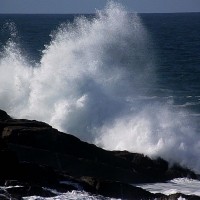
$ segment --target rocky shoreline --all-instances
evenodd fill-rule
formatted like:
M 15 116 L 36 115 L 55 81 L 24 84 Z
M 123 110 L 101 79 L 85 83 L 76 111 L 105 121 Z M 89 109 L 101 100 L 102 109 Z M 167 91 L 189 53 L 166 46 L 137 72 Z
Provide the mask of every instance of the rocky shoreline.
M 45 123 L 33 120 L 19 119 L 13 119 L 4 111 L 0 109 L 0 159 L 1 163 L 0 176 L 0 199 L 13 199 L 17 200 L 22 199 L 22 197 L 35 195 L 45 197 L 50 197 L 58 195 L 47 188 L 56 190 L 58 192 L 62 193 L 74 190 L 83 190 L 93 194 L 97 194 L 109 197 L 128 199 L 158 199 L 163 200 L 168 199 L 172 200 L 181 197 L 188 199 L 200 199 L 200 197 L 177 194 L 167 196 L 162 194 L 153 194 L 140 188 L 130 185 L 138 183 L 163 182 L 174 178 L 187 177 L 195 179 L 199 177 L 193 172 L 177 164 L 170 166 L 167 161 L 160 158 L 153 160 L 148 157 L 141 154 L 124 151 L 107 151 L 82 141 L 74 136 L 60 132 L 49 125 Z

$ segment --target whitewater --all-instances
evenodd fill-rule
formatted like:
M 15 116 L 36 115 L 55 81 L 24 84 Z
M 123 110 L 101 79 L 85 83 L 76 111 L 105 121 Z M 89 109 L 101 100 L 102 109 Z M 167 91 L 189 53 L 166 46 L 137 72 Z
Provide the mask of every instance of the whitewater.
M 97 11 L 96 16 L 92 18 L 83 17 L 77 17 L 73 23 L 62 23 L 57 30 L 51 33 L 51 42 L 44 47 L 40 61 L 35 63 L 31 62 L 21 48 L 17 38 L 19 37 L 17 29 L 14 23 L 10 22 L 5 26 L 10 30 L 10 36 L 0 53 L 0 108 L 6 111 L 15 118 L 23 118 L 40 120 L 48 123 L 60 130 L 74 135 L 85 141 L 92 143 L 109 150 L 126 150 L 145 154 L 153 158 L 160 156 L 172 163 L 177 162 L 200 173 L 200 162 L 199 158 L 200 148 L 200 135 L 196 124 L 191 118 L 192 113 L 181 107 L 175 107 L 172 98 L 161 101 L 150 93 L 156 85 L 157 76 L 156 72 L 157 64 L 156 54 L 153 50 L 153 40 L 137 14 L 129 14 L 122 5 L 110 2 L 103 11 Z

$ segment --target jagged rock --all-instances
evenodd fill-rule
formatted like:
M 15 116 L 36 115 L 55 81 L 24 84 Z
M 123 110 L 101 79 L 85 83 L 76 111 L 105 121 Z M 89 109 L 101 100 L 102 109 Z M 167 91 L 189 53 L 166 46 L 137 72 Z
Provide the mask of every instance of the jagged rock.
M 18 189 L 10 189 L 9 193 L 12 193 L 14 198 L 20 198 L 20 189 L 22 195 L 29 195 L 52 196 L 51 192 L 47 193 L 41 190 L 42 186 L 58 189 L 62 192 L 70 191 L 77 188 L 73 185 L 65 185 L 58 183 L 62 176 L 68 180 L 73 179 L 76 183 L 81 185 L 86 191 L 111 197 L 133 199 L 150 199 L 154 198 L 161 199 L 167 199 L 174 198 L 173 196 L 155 195 L 142 189 L 130 185 L 129 183 L 139 183 L 163 181 L 179 177 L 188 177 L 197 178 L 196 174 L 189 170 L 178 165 L 170 167 L 166 161 L 160 158 L 153 160 L 148 157 L 141 154 L 126 152 L 128 151 L 107 151 L 82 141 L 74 136 L 60 132 L 49 125 L 45 123 L 33 120 L 17 119 L 12 119 L 5 112 L 0 110 L 0 160 L 1 164 L 0 173 L 0 182 L 12 180 L 18 181 L 24 186 Z M 0 193 L 6 198 L 8 197 L 6 194 Z M 27 186 L 29 189 L 27 192 Z
M 145 199 L 149 199 L 149 200 L 157 198 L 161 196 L 162 195 L 159 195 L 153 194 L 143 189 L 124 183 L 120 182 L 104 180 L 96 179 L 92 177 L 82 177 L 81 180 L 85 182 L 92 188 L 91 192 L 96 192 L 94 193 L 99 194 L 107 197 L 111 197 L 125 199 L 131 199 L 138 200 Z
M 200 200 L 200 197 L 199 197 L 195 195 L 187 195 L 179 193 L 175 193 L 177 194 L 172 194 L 168 196 L 162 196 L 164 197 L 157 199 L 160 200 L 177 200 L 181 199 L 194 200 Z
M 19 126 L 16 126 L 17 122 L 12 120 L 13 126 L 8 122 L 9 126 L 5 126 L 2 135 L 2 140 L 7 143 L 7 144 L 12 151 L 15 151 L 20 161 L 34 162 L 40 165 L 46 165 L 58 170 L 66 171 L 73 176 L 91 176 L 130 183 L 164 181 L 171 178 L 188 176 L 195 177 L 195 174 L 188 170 L 183 171 L 183 168 L 169 169 L 167 162 L 161 159 L 153 160 L 140 154 L 135 154 L 127 152 L 117 152 L 107 151 L 90 144 L 81 141 L 77 138 L 68 134 L 62 133 L 45 124 L 39 122 L 27 121 L 26 125 L 19 122 Z M 28 124 L 31 124 L 30 128 Z
M 126 160 L 130 162 L 133 170 L 141 175 L 139 179 L 139 182 L 154 182 L 170 180 L 175 178 L 182 177 L 186 177 L 190 178 L 197 179 L 197 175 L 193 172 L 185 167 L 185 168 L 177 164 L 175 164 L 169 167 L 169 166 L 168 162 L 160 158 L 153 160 L 146 156 L 142 154 L 135 153 L 131 153 L 127 151 L 117 151 L 113 153 L 115 154 L 115 155 L 125 159 Z
M 167 171 L 169 167 L 167 162 L 164 160 L 160 158 L 153 160 L 146 156 L 142 154 L 135 153 L 131 153 L 127 151 L 117 151 L 113 153 L 117 156 L 123 158 L 127 161 L 130 162 L 132 170 L 137 173 L 140 174 L 139 180 L 137 181 L 142 182 L 151 182 L 164 181 L 169 178 L 166 177 L 166 171 Z
M 56 194 L 52 192 L 51 191 L 38 186 L 21 186 L 17 187 L 11 187 L 6 189 L 8 193 L 9 193 L 12 198 L 21 199 L 23 198 L 21 197 L 32 196 L 36 196 L 47 197 L 51 197 L 56 196 Z
M 4 111 L 0 109 L 0 120 L 7 120 L 12 118 Z
M 172 179 L 181 177 L 185 177 L 195 179 L 199 178 L 198 177 L 195 173 L 190 170 L 186 168 L 184 168 L 177 164 L 175 164 L 169 168 L 166 173 L 166 175 L 169 180 Z

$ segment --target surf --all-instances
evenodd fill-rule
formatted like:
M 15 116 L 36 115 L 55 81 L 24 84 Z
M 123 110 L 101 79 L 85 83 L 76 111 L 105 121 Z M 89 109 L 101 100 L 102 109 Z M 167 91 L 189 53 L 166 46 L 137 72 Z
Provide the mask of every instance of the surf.
M 103 11 L 97 11 L 96 16 L 92 18 L 83 17 L 77 17 L 73 23 L 62 23 L 56 31 L 52 32 L 51 41 L 43 50 L 40 61 L 33 64 L 22 51 L 16 39 L 17 28 L 10 28 L 10 37 L 1 52 L 0 65 L 0 101 L 1 109 L 18 118 L 36 119 L 49 123 L 54 127 L 60 130 L 74 135 L 85 141 L 92 143 L 109 150 L 126 150 L 134 152 L 143 153 L 152 157 L 161 157 L 171 162 L 177 162 L 200 172 L 200 163 L 197 158 L 200 151 L 199 135 L 196 126 L 189 117 L 186 110 L 174 108 L 172 102 L 165 102 L 152 98 L 151 92 L 156 85 L 156 54 L 153 50 L 153 42 L 140 17 L 136 14 L 129 14 L 124 7 L 119 4 L 110 2 Z

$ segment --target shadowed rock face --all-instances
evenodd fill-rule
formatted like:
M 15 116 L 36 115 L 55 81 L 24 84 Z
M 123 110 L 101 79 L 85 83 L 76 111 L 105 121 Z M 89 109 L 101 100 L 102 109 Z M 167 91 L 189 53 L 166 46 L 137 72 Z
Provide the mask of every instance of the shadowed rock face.
M 197 178 L 193 172 L 178 165 L 170 167 L 166 161 L 160 158 L 153 160 L 143 155 L 135 153 L 131 153 L 126 151 L 107 151 L 90 144 L 83 142 L 74 136 L 60 132 L 49 125 L 45 123 L 33 120 L 17 119 L 13 119 L 4 111 L 0 110 L 0 159 L 1 163 L 0 178 L 0 183 L 4 184 L 5 180 L 17 180 L 21 182 L 24 187 L 22 194 L 25 195 L 31 194 L 26 191 L 25 184 L 31 186 L 35 185 L 52 187 L 64 191 L 68 191 L 74 189 L 78 189 L 73 186 L 64 187 L 59 184 L 59 180 L 70 180 L 80 184 L 87 191 L 112 197 L 131 199 L 134 195 L 134 199 L 141 199 L 142 195 L 146 199 L 151 199 L 161 197 L 152 194 L 141 189 L 128 185 L 130 183 L 155 182 L 180 177 L 188 177 Z M 39 189 L 41 196 L 50 196 L 54 194 L 44 192 Z
M 11 117 L 4 111 L 0 109 L 0 120 L 4 120 L 11 119 Z

